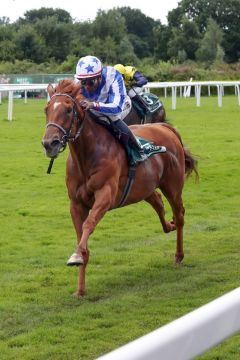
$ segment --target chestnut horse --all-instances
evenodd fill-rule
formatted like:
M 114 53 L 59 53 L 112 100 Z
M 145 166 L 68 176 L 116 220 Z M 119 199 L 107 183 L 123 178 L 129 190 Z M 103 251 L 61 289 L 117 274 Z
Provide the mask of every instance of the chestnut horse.
M 49 84 L 48 89 L 50 99 L 45 109 L 47 122 L 46 129 L 42 142 L 48 157 L 54 159 L 68 142 L 70 152 L 67 160 L 66 175 L 66 183 L 70 200 L 70 210 L 77 237 L 77 245 L 76 252 L 72 255 L 80 260 L 73 265 L 80 265 L 78 287 L 75 296 L 82 296 L 85 292 L 85 271 L 89 259 L 88 240 L 99 222 L 103 218 L 107 211 L 118 207 L 123 192 L 128 178 L 128 164 L 125 151 L 122 146 L 105 127 L 97 123 L 89 111 L 84 111 L 78 103 L 83 98 L 79 85 L 70 80 L 61 80 L 55 89 Z M 166 146 L 167 152 L 153 155 L 137 165 L 135 177 L 132 187 L 124 206 L 144 200 L 148 202 L 157 213 L 165 233 L 176 230 L 176 253 L 175 257 L 176 263 L 180 263 L 184 256 L 183 243 L 184 210 L 182 198 L 182 192 L 186 176 L 193 171 L 197 172 L 195 159 L 188 150 L 186 150 L 177 131 L 169 125 L 164 123 L 136 125 L 130 127 L 135 134 L 152 141 L 156 144 Z M 164 207 L 160 193 L 155 190 L 159 188 L 170 203 L 174 218 L 168 222 L 165 218 Z

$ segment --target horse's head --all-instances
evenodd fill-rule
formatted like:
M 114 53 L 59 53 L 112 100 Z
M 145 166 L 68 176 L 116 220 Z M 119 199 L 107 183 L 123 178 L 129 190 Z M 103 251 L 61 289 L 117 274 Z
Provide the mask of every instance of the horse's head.
M 70 80 L 61 80 L 55 89 L 50 83 L 47 89 L 50 99 L 45 109 L 46 117 L 46 130 L 42 142 L 48 157 L 53 158 L 57 157 L 59 153 L 64 150 L 68 141 L 74 141 L 80 133 L 83 117 L 84 119 L 84 113 L 82 109 L 79 105 L 79 102 L 82 97 L 79 85 Z

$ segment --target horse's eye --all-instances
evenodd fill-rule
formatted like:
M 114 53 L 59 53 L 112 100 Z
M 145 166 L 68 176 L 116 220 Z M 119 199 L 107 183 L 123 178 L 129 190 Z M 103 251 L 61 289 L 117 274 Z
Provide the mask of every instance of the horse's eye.
M 70 107 L 66 109 L 67 114 L 70 114 L 72 112 L 72 108 Z

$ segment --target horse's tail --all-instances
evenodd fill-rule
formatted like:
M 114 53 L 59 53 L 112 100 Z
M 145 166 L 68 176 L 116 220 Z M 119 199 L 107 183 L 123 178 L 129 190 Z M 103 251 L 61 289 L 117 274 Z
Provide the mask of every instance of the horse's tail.
M 196 180 L 199 180 L 199 176 L 198 172 L 197 167 L 198 162 L 195 156 L 193 156 L 189 150 L 183 145 L 184 154 L 185 160 L 185 173 L 187 178 L 192 172 L 194 172 L 196 176 Z
M 191 173 L 194 172 L 196 176 L 196 180 L 199 180 L 199 176 L 198 172 L 197 167 L 198 162 L 196 157 L 187 149 L 183 143 L 180 135 L 176 129 L 171 125 L 168 123 L 162 123 L 161 125 L 166 127 L 173 131 L 176 136 L 177 136 L 179 140 L 182 145 L 184 153 L 185 161 L 185 171 L 186 177 L 190 176 Z

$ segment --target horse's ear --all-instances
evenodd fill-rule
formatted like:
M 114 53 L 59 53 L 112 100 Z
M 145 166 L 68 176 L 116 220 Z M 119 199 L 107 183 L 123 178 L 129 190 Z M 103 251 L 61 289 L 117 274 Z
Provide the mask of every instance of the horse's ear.
M 50 97 L 52 97 L 52 96 L 55 91 L 55 90 L 52 84 L 48 84 L 47 89 L 47 91 Z

